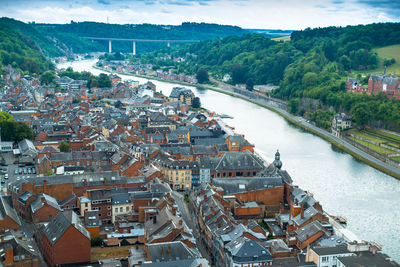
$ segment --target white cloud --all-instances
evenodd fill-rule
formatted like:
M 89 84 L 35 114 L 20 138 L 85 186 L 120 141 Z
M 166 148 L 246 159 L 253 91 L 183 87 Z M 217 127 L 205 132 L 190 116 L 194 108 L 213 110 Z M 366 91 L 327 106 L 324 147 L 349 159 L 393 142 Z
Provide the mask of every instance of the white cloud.
M 6 0 L 5 4 L 0 12 L 1 16 L 13 17 L 19 20 L 54 23 L 67 23 L 71 20 L 78 21 L 97 21 L 106 22 L 108 16 L 111 23 L 136 23 L 179 24 L 184 21 L 205 22 L 236 25 L 246 28 L 270 28 L 293 29 L 303 29 L 307 27 L 319 27 L 335 25 L 340 26 L 378 22 L 394 21 L 398 20 L 399 16 L 390 15 L 383 10 L 368 6 L 359 4 L 357 0 L 346 1 L 322 0 L 318 1 L 312 0 L 246 0 L 228 0 L 200 1 L 188 0 L 184 1 L 166 0 L 158 0 L 124 1 L 120 0 L 96 1 L 77 1 L 69 3 L 45 0 L 37 1 L 18 0 L 10 1 Z

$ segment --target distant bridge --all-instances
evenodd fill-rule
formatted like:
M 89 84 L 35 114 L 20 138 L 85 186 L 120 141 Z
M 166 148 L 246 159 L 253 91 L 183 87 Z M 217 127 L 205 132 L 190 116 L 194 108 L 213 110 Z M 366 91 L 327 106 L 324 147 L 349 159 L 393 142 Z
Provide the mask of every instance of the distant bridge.
M 101 40 L 108 41 L 109 43 L 109 53 L 113 52 L 112 51 L 112 41 L 125 41 L 132 42 L 133 45 L 132 48 L 133 55 L 136 55 L 136 43 L 139 42 L 153 42 L 166 43 L 169 48 L 171 43 L 189 43 L 200 42 L 200 40 L 164 40 L 144 39 L 133 39 L 119 38 L 99 37 L 81 37 L 83 38 L 91 40 Z

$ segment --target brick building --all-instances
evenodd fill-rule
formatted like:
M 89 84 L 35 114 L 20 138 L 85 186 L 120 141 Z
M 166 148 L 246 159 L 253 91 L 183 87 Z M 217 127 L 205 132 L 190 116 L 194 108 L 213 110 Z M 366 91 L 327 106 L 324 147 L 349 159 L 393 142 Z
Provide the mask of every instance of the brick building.
M 16 212 L 13 208 L 12 205 L 11 198 L 7 196 L 0 196 L 0 233 L 5 231 L 6 230 L 21 230 L 21 222 Z
M 40 229 L 39 236 L 43 256 L 48 265 L 51 266 L 62 264 L 83 263 L 90 262 L 90 234 L 83 226 L 77 214 L 72 211 L 59 212 L 56 217 L 48 224 Z
M 368 88 L 367 93 L 376 95 L 377 93 L 381 92 L 385 93 L 388 98 L 392 99 L 392 98 L 396 99 L 400 99 L 400 79 L 394 74 L 386 74 L 386 72 L 383 74 L 371 75 L 368 81 Z
M 61 210 L 61 209 L 56 200 L 52 197 L 46 194 L 42 194 L 36 198 L 31 204 L 31 208 L 32 220 L 34 223 L 47 222 L 52 220 Z

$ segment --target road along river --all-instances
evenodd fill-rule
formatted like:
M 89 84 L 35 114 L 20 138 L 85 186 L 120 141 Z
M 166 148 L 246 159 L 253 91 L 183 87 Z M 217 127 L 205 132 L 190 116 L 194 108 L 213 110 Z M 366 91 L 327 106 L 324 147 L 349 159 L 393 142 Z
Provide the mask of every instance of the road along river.
M 233 116 L 233 119 L 224 119 L 225 123 L 234 127 L 237 133 L 245 134 L 246 138 L 255 145 L 258 153 L 262 154 L 272 162 L 276 148 L 280 151 L 284 169 L 288 171 L 292 177 L 293 181 L 303 189 L 311 192 L 329 214 L 345 216 L 348 221 L 348 229 L 353 232 L 362 240 L 375 241 L 383 245 L 383 252 L 388 254 L 393 260 L 400 261 L 400 181 L 356 160 L 350 155 L 340 151 L 326 141 L 312 134 L 306 132 L 290 124 L 276 113 L 246 101 L 210 90 L 204 90 L 190 87 L 196 95 L 200 97 L 202 106 L 209 110 Z M 76 71 L 88 71 L 97 75 L 103 71 L 93 68 L 96 60 L 87 60 L 58 64 L 59 69 L 70 66 Z M 168 95 L 175 85 L 170 83 L 155 80 L 151 80 L 163 94 Z M 133 79 L 145 83 L 147 79 L 125 75 L 119 75 L 124 79 Z

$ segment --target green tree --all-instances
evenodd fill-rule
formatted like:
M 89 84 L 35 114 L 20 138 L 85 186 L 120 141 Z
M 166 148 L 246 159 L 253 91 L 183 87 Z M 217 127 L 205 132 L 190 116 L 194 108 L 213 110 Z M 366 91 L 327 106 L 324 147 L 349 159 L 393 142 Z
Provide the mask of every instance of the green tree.
M 54 172 L 52 170 L 48 170 L 47 172 L 46 170 L 45 176 L 50 176 L 54 175 Z
M 383 63 L 384 66 L 388 66 L 392 65 L 396 63 L 396 60 L 393 58 L 390 59 L 384 58 Z
M 368 103 L 362 102 L 360 103 L 358 103 L 354 106 L 352 114 L 352 119 L 358 127 L 359 126 L 365 128 L 366 125 L 370 122 L 372 118 L 372 114 L 369 106 Z
M 91 247 L 98 247 L 103 245 L 104 244 L 103 239 L 101 236 L 95 236 L 97 237 L 93 237 L 91 240 Z
M 193 97 L 192 106 L 194 108 L 201 108 L 201 104 L 200 99 L 199 97 L 195 97 L 194 99 Z
M 254 80 L 252 78 L 248 78 L 250 79 L 247 79 L 246 84 L 246 89 L 250 91 L 253 91 L 254 87 Z
M 312 72 L 307 72 L 303 77 L 302 82 L 305 87 L 309 87 L 315 85 L 317 83 L 318 79 L 318 75 L 316 73 Z
M 202 68 L 198 70 L 196 74 L 196 78 L 198 82 L 199 83 L 201 84 L 209 82 L 209 75 L 207 71 L 208 70 L 206 70 Z
M 41 85 L 42 84 L 43 84 L 47 85 L 53 83 L 55 80 L 55 75 L 53 71 L 48 71 L 44 73 L 43 73 L 40 78 Z
M 14 120 L 14 119 L 8 112 L 4 111 L 0 111 L 0 122 L 13 122 Z
M 350 58 L 348 56 L 344 55 L 339 58 L 339 62 L 343 69 L 346 70 L 350 70 L 352 64 Z
M 235 84 L 244 83 L 246 75 L 245 70 L 241 64 L 234 64 L 232 67 L 231 72 L 232 82 Z
M 61 152 L 69 152 L 70 148 L 70 144 L 66 143 L 62 141 L 58 147 Z
M 299 100 L 298 98 L 295 98 L 291 99 L 288 103 L 288 108 L 289 112 L 293 114 L 297 114 L 297 113 L 299 109 Z
M 89 89 L 98 87 L 99 85 L 97 80 L 95 76 L 90 76 L 90 77 L 87 82 L 87 86 Z
M 112 84 L 111 80 L 108 75 L 107 75 L 103 73 L 101 73 L 98 77 L 98 86 L 101 88 L 108 88 L 112 86 Z
M 15 141 L 17 142 L 22 140 L 25 139 L 33 140 L 34 135 L 33 130 L 24 123 L 23 122 L 7 121 L 2 121 L 0 124 L 1 132 L 1 136 L 2 140 L 7 141 Z

